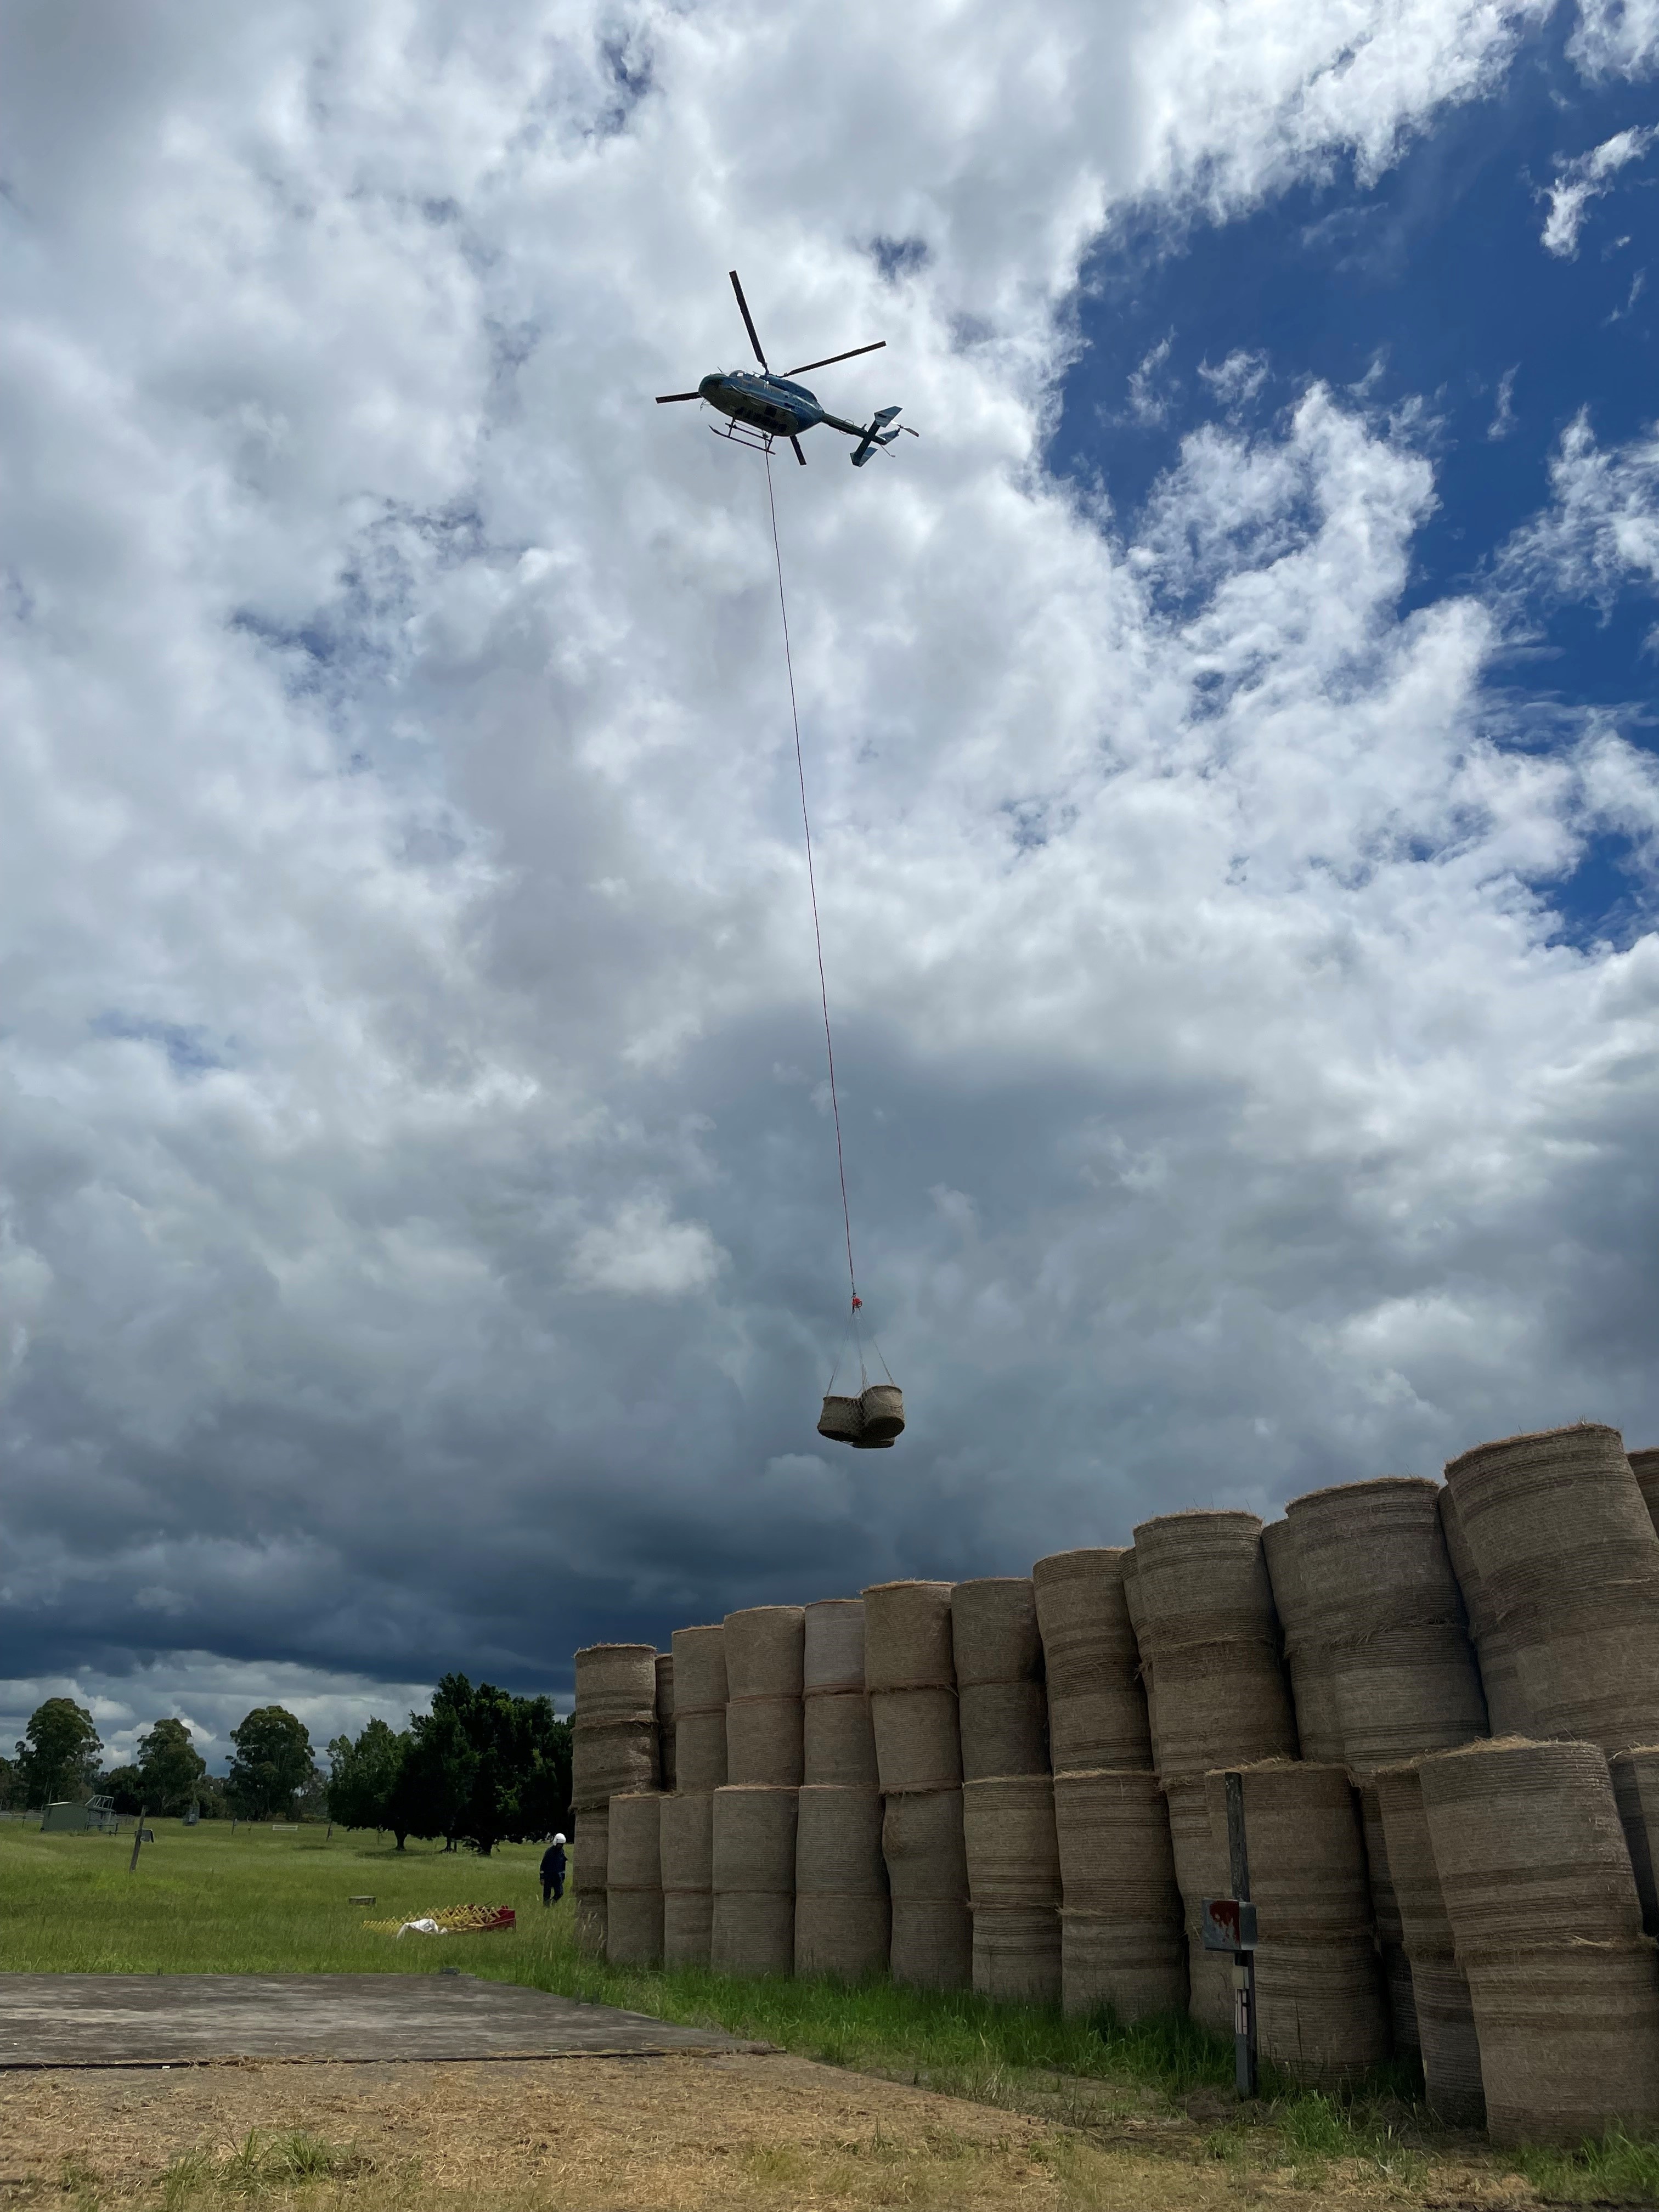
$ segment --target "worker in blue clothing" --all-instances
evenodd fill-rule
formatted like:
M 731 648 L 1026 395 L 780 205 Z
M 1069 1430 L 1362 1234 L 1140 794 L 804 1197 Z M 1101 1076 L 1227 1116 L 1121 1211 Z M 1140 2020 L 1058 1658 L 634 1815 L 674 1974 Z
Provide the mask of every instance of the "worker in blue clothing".
M 566 1875 L 566 1837 L 562 1833 L 556 1832 L 539 1864 L 544 1906 L 559 1902 L 562 1897 Z

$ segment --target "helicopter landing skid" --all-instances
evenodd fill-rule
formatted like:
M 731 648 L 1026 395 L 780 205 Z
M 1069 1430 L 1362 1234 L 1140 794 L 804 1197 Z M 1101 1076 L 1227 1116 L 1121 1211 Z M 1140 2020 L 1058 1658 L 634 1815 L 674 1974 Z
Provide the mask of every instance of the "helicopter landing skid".
M 729 417 L 724 428 L 709 424 L 711 434 L 760 451 L 769 456 L 775 442 L 774 435 Z

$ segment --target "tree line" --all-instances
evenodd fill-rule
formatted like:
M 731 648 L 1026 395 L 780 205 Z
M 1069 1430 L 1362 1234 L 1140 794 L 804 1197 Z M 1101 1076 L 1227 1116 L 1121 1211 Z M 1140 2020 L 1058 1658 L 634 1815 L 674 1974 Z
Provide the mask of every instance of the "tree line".
M 570 1731 L 546 1697 L 522 1698 L 454 1672 L 442 1678 L 428 1714 L 412 1714 L 402 1731 L 375 1717 L 354 1738 L 342 1735 L 326 1744 L 327 1772 L 319 1766 L 306 1724 L 277 1704 L 254 1708 L 231 1733 L 233 1756 L 224 1777 L 210 1776 L 185 1722 L 161 1719 L 140 1736 L 133 1762 L 105 1770 L 101 1741 L 90 1712 L 66 1697 L 47 1699 L 32 1716 L 11 1761 L 0 1757 L 0 1808 L 40 1810 L 52 1802 L 108 1794 L 118 1812 L 179 1815 L 194 1805 L 204 1818 L 323 1817 L 349 1829 L 391 1832 L 401 1850 L 410 1836 L 489 1853 L 498 1842 L 539 1838 L 569 1826 Z

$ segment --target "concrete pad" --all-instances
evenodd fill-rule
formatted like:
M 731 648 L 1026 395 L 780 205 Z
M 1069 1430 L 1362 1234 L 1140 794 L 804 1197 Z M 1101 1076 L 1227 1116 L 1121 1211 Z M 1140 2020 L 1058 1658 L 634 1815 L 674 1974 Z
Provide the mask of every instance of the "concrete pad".
M 0 2069 L 177 2065 L 238 2059 L 447 2061 L 766 2051 L 770 2047 L 463 1973 L 222 1976 L 0 1973 Z

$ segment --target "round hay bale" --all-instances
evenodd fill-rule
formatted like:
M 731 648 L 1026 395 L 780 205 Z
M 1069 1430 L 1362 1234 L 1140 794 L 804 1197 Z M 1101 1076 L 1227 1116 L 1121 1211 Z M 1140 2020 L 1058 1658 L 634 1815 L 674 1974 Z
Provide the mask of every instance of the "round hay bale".
M 1234 2010 L 1231 1963 L 1226 1955 L 1205 1950 L 1201 1936 L 1200 1907 L 1202 1899 L 1231 1894 L 1231 1871 L 1224 1840 L 1218 1850 L 1212 1832 L 1204 1777 L 1163 1777 L 1161 1785 L 1167 1806 L 1173 1863 L 1182 1905 L 1182 1920 L 1187 1953 L 1189 2013 L 1197 2022 L 1218 2034 L 1231 2034 Z
M 1307 1638 L 1323 1655 L 1334 1696 L 1342 1759 L 1358 1773 L 1485 1735 L 1488 1719 L 1463 1602 L 1442 1526 L 1438 1484 L 1420 1477 L 1391 1477 L 1320 1489 L 1292 1502 L 1288 1510 L 1296 1586 L 1305 1613 Z
M 675 1630 L 671 1639 L 674 1671 L 677 1719 L 693 1712 L 723 1711 L 728 1692 L 725 1654 L 725 1629 L 716 1623 Z
M 1196 1778 L 1221 1763 L 1244 1764 L 1296 1753 L 1296 1728 L 1279 1656 L 1279 1632 L 1257 1516 L 1239 1512 L 1193 1512 L 1160 1516 L 1137 1527 L 1133 1579 L 1133 1611 L 1143 1659 L 1151 1661 L 1151 1718 L 1160 1772 L 1165 1777 Z
M 1291 1679 L 1294 1712 L 1302 1757 L 1322 1763 L 1342 1763 L 1342 1735 L 1328 1655 L 1311 1633 L 1310 1613 L 1298 1569 L 1295 1539 L 1287 1518 L 1264 1526 L 1262 1540 L 1273 1599 L 1283 1631 L 1285 1656 Z
M 892 1899 L 890 1909 L 890 1977 L 896 1984 L 924 1989 L 950 1990 L 970 1989 L 972 1983 L 972 1921 L 966 1897 L 952 1899 Z
M 711 1711 L 682 1712 L 678 1715 L 675 1732 L 676 1789 L 681 1790 L 708 1791 L 725 1785 L 728 1779 L 726 1722 L 725 1705 Z
M 791 1975 L 794 1969 L 794 1896 L 772 1893 L 732 1892 L 715 1890 L 712 1902 L 709 1962 L 714 1972 L 749 1978 Z
M 665 1967 L 689 1966 L 708 1968 L 712 1958 L 713 1899 L 711 1891 L 664 1891 L 663 1895 L 663 1960 Z
M 1261 1937 L 1256 1965 L 1259 2039 L 1261 2052 L 1307 2087 L 1332 2087 L 1356 2077 L 1388 2057 L 1391 2041 L 1387 2006 L 1373 1943 L 1370 1889 L 1355 1793 L 1345 1768 L 1282 1759 L 1241 1769 L 1251 1897 L 1257 1907 Z M 1224 1772 L 1206 1778 L 1212 1833 L 1224 1850 L 1228 1830 Z
M 1057 1906 L 1000 1904 L 972 1906 L 971 1984 L 977 1994 L 1001 2002 L 1056 2005 L 1061 1999 L 1060 1925 Z
M 798 1976 L 818 1975 L 848 1983 L 883 1976 L 887 1971 L 890 1938 L 890 1908 L 884 1889 L 878 1896 L 799 1892 L 795 1900 L 794 1970 Z
M 1106 2007 L 1124 2024 L 1188 2009 L 1188 1996 L 1185 1942 L 1180 1923 L 1177 1895 L 1175 1922 L 1125 1922 L 1097 1911 L 1062 1908 L 1060 1917 L 1061 2002 L 1066 2014 L 1087 2015 Z
M 655 1967 L 664 1963 L 665 1901 L 662 1891 L 612 1887 L 607 1892 L 605 1955 L 611 1966 Z
M 1416 2051 L 1419 2040 L 1413 1997 L 1411 1969 L 1404 1946 L 1403 1926 L 1391 1870 L 1377 1791 L 1368 1779 L 1358 1790 L 1373 1915 L 1397 2051 Z
M 589 1646 L 574 1653 L 575 1715 L 589 1723 L 655 1719 L 655 1649 L 652 1645 L 617 1644 Z
M 706 1966 L 709 1964 L 712 1918 L 714 1792 L 684 1792 L 659 1800 L 659 1846 L 664 1908 L 663 1954 L 665 1966 Z
M 1536 1735 L 1594 1742 L 1609 1754 L 1651 1740 L 1659 1730 L 1659 1581 L 1640 1579 L 1620 1585 L 1565 1593 L 1548 1612 L 1516 1628 L 1515 1641 L 1519 1700 L 1532 1716 L 1531 1730 Z
M 663 1789 L 672 1791 L 676 1785 L 676 1735 L 674 1686 L 674 1664 L 672 1654 L 659 1654 L 656 1662 L 656 1717 L 659 1749 L 659 1772 Z
M 1065 1908 L 1130 1926 L 1163 1926 L 1180 1934 L 1182 1907 L 1172 1850 L 1168 1807 L 1155 1775 L 1143 1769 L 1086 1771 L 1054 1776 L 1054 1797 L 1058 1857 Z
M 876 1790 L 813 1784 L 799 1791 L 795 1880 L 796 1893 L 848 1897 L 886 1897 L 888 1884 L 883 1854 L 883 1804 Z
M 1436 2118 L 1446 2126 L 1484 2130 L 1486 2116 L 1479 2039 L 1468 1979 L 1462 1968 L 1449 1957 L 1426 1956 L 1411 1959 L 1414 2012 L 1419 2028 L 1426 2101 Z
M 1460 1961 L 1503 1947 L 1526 1948 L 1547 1939 L 1552 1945 L 1634 1942 L 1641 1935 L 1641 1907 L 1605 1756 L 1594 1745 L 1507 1739 L 1433 1755 L 1419 1763 L 1421 1790 L 1440 1886 Z
M 583 1810 L 575 1816 L 571 1844 L 571 1872 L 573 1890 L 602 1894 L 609 1886 L 609 1806 L 604 1808 Z
M 804 1609 L 803 1687 L 805 1696 L 864 1689 L 865 1606 L 861 1597 L 815 1601 Z
M 1449 1486 L 1441 1486 L 1437 1504 L 1449 1556 L 1462 1593 L 1477 1656 L 1491 1733 L 1497 1736 L 1525 1731 L 1527 1718 L 1522 1705 L 1513 1641 L 1506 1626 L 1494 1620 L 1485 1602 L 1479 1574 L 1463 1534 L 1454 1494 Z
M 803 1705 L 803 1782 L 809 1785 L 827 1785 L 878 1790 L 878 1774 L 873 1725 L 868 1698 L 862 1690 L 809 1690 Z
M 1052 1766 L 1054 1773 L 1152 1765 L 1152 1750 L 1146 1698 L 1139 1679 L 1139 1658 L 1124 1588 L 1123 1547 L 1083 1549 L 1049 1556 L 1036 1563 L 1032 1580 L 1044 1657 Z
M 804 1772 L 804 1725 L 802 1700 L 798 1697 L 733 1697 L 726 1705 L 725 1721 L 726 1759 L 727 1784 L 797 1788 Z
M 1382 1824 L 1382 1839 L 1402 1938 L 1410 1957 L 1452 1957 L 1455 1942 L 1435 1863 L 1419 1768 L 1414 1763 L 1379 1770 L 1370 1784 Z
M 941 1582 L 903 1581 L 873 1586 L 865 1590 L 865 1681 L 869 1691 L 955 1688 L 951 1620 L 951 1584 Z
M 935 1792 L 958 1787 L 963 1778 L 956 1690 L 940 1686 L 872 1691 L 869 1700 L 880 1786 L 884 1793 Z
M 1588 1421 L 1565 1428 L 1512 1437 L 1479 1446 L 1448 1462 L 1445 1471 L 1486 1605 L 1496 1618 L 1552 1607 L 1565 1594 L 1615 1587 L 1638 1577 L 1659 1581 L 1659 1540 L 1616 1429 Z
M 1609 1762 L 1610 1776 L 1636 1882 L 1644 1930 L 1650 1936 L 1659 1935 L 1659 1896 L 1656 1896 L 1656 1873 L 1659 1869 L 1659 1747 L 1640 1747 L 1616 1755 Z
M 1626 1452 L 1627 1459 L 1642 1494 L 1650 1518 L 1659 1529 L 1659 1449 L 1644 1448 Z
M 967 1783 L 1002 1775 L 1048 1775 L 1048 1710 L 1044 1686 L 1037 1680 L 968 1684 L 958 1691 L 958 1729 L 963 1778 Z
M 659 1890 L 662 1886 L 660 1839 L 662 1795 L 659 1793 L 636 1793 L 616 1796 L 611 1802 L 608 1824 L 606 1879 L 607 1890 Z
M 659 1747 L 654 1717 L 625 1721 L 587 1721 L 578 1713 L 572 1729 L 572 1807 L 576 1814 L 605 1808 L 612 1796 L 655 1788 L 660 1779 Z
M 1046 1774 L 985 1778 L 966 1784 L 963 1792 L 963 1827 L 969 1895 L 977 1913 L 981 1907 L 1040 1907 L 1052 1917 L 1060 1902 L 1060 1879 L 1052 1778 Z M 1055 1923 L 1053 1946 L 1054 1972 L 1058 1975 L 1058 1928 Z
M 1651 1941 L 1638 1936 L 1621 1942 L 1579 1942 L 1547 1949 L 1516 1948 L 1467 1954 L 1464 1963 L 1478 2038 L 1488 2130 L 1492 2142 L 1503 2148 L 1539 2142 L 1581 2143 L 1615 2127 L 1643 2133 L 1659 2124 L 1659 1970 Z
M 603 1959 L 607 1954 L 607 1893 L 601 1889 L 575 1892 L 574 1904 L 574 1933 L 577 1948 L 586 1955 Z
M 805 1609 L 798 1606 L 765 1606 L 745 1608 L 726 1616 L 724 1650 L 727 1683 L 727 1703 L 754 1698 L 799 1699 L 804 1687 Z
M 1042 1675 L 1042 1649 L 1031 1577 L 985 1577 L 956 1583 L 950 1600 L 954 1678 L 959 1690 L 973 1685 L 1039 1681 Z
M 1390 1887 L 1396 1904 L 1412 1983 L 1413 2006 L 1429 2104 L 1448 2125 L 1484 2125 L 1478 2045 L 1466 1978 L 1455 1960 L 1453 1934 L 1436 1869 L 1418 1767 L 1414 1763 L 1377 1771 L 1370 1788 L 1380 1817 Z
M 711 1877 L 716 1896 L 723 1891 L 791 1895 L 794 1891 L 799 1792 L 793 1788 L 729 1784 L 714 1794 Z

